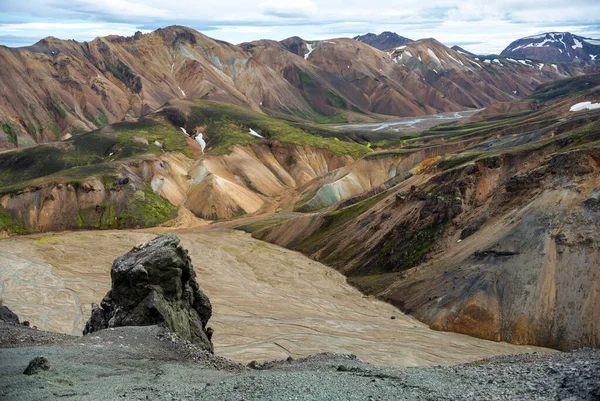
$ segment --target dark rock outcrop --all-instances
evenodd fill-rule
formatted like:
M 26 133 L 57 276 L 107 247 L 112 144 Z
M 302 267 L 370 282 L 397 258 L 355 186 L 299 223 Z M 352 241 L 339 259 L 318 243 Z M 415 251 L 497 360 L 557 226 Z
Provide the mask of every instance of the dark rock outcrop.
M 31 360 L 26 368 L 23 373 L 23 374 L 27 375 L 31 375 L 36 374 L 43 370 L 49 370 L 50 368 L 50 364 L 48 360 L 44 357 L 35 357 L 35 358 Z
M 212 312 L 212 307 L 208 298 L 198 286 L 192 264 L 186 250 L 179 246 L 180 239 L 171 234 L 158 237 L 147 243 L 134 247 L 131 251 L 115 260 L 111 269 L 112 287 L 99 306 L 93 303 L 91 316 L 85 327 L 84 335 L 110 327 L 129 326 L 142 326 L 163 324 L 177 334 L 211 351 L 213 347 L 211 342 L 212 330 L 206 326 Z
M 18 316 L 7 307 L 1 304 L 0 309 L 0 320 L 6 322 L 15 324 L 19 324 L 19 320 Z

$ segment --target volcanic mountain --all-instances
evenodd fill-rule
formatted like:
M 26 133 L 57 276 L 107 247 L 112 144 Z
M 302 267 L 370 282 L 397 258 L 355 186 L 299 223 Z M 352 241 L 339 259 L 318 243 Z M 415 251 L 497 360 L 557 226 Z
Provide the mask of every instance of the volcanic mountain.
M 587 38 L 575 35 L 568 32 L 550 32 L 548 33 L 526 37 L 512 42 L 506 49 L 502 51 L 501 55 L 506 57 L 529 58 L 542 61 L 551 62 L 573 62 L 581 61 L 591 63 L 595 63 L 600 55 L 600 40 Z
M 600 215 L 598 179 L 600 172 L 600 112 L 597 101 L 600 94 L 600 73 L 544 85 L 522 102 L 486 111 L 485 117 L 460 124 L 443 125 L 415 136 L 407 135 L 401 148 L 368 154 L 362 160 L 371 161 L 396 155 L 395 176 L 372 190 L 330 206 L 319 213 L 308 214 L 276 223 L 253 227 L 254 236 L 304 253 L 343 272 L 362 291 L 388 301 L 437 329 L 456 331 L 492 340 L 541 345 L 564 349 L 600 345 L 600 334 L 597 323 L 600 317 L 599 232 Z M 352 177 L 330 174 L 315 196 L 326 199 L 328 193 L 337 193 Z
M 365 43 L 374 47 L 380 50 L 387 50 L 413 42 L 413 40 L 399 35 L 393 32 L 386 31 L 379 34 L 368 33 L 366 34 L 357 36 L 352 39 Z
M 316 122 L 370 121 L 388 119 L 392 116 L 411 116 L 484 107 L 499 101 L 511 101 L 528 94 L 541 83 L 583 73 L 582 68 L 569 64 L 542 65 L 534 63 L 500 62 L 472 59 L 452 50 L 432 39 L 418 41 L 385 52 L 356 40 L 342 38 L 322 41 L 308 41 L 295 37 L 279 42 L 263 40 L 237 46 L 210 38 L 189 28 L 173 26 L 145 34 L 137 33 L 131 37 L 109 36 L 82 43 L 47 37 L 30 47 L 14 49 L 0 46 L 0 84 L 4 89 L 0 104 L 0 149 L 28 146 L 55 141 L 122 121 L 131 121 L 157 110 L 172 99 L 199 99 L 223 102 L 269 115 Z

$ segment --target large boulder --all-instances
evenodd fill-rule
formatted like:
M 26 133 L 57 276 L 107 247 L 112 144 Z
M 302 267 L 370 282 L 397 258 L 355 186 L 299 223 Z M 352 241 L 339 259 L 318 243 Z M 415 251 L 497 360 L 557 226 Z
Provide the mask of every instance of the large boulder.
M 93 304 L 91 317 L 87 323 L 83 335 L 111 327 L 128 326 L 143 326 L 163 324 L 174 332 L 205 349 L 212 351 L 213 347 L 211 341 L 212 329 L 206 326 L 212 312 L 212 307 L 208 298 L 199 287 L 191 261 L 186 250 L 179 246 L 180 239 L 172 234 L 157 237 L 149 242 L 135 247 L 131 251 L 115 260 L 111 269 L 112 287 L 102 301 L 100 306 Z
M 0 304 L 0 321 L 4 321 L 6 322 L 15 324 L 19 324 L 19 320 L 18 316 L 7 307 L 3 305 Z

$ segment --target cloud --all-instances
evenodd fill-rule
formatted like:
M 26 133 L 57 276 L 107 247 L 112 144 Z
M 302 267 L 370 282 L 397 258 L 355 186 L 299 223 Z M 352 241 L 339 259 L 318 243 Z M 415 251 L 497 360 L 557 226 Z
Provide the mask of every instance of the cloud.
M 294 35 L 312 39 L 323 39 L 334 36 L 352 36 L 369 32 L 393 31 L 410 38 L 434 37 L 448 45 L 462 43 L 468 50 L 486 53 L 497 53 L 517 38 L 547 31 L 569 31 L 597 37 L 600 32 L 600 3 L 596 0 L 499 0 L 484 2 L 477 0 L 418 0 L 351 2 L 344 0 L 263 0 L 256 3 L 237 0 L 221 0 L 215 2 L 180 0 L 0 0 L 0 43 L 12 46 L 36 41 L 44 36 L 89 40 L 95 35 L 117 34 L 130 35 L 139 29 L 148 30 L 175 24 L 188 26 L 208 33 L 215 38 L 235 43 L 264 38 L 279 40 Z

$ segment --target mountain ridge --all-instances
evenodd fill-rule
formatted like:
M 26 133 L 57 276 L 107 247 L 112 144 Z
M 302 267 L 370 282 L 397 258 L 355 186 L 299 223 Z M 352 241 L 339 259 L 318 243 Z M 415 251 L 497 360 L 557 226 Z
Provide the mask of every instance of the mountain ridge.
M 512 57 L 531 58 L 542 61 L 553 62 L 581 62 L 595 64 L 600 54 L 600 40 L 575 35 L 569 32 L 550 32 L 526 37 L 514 41 L 505 48 L 500 54 L 505 57 Z

